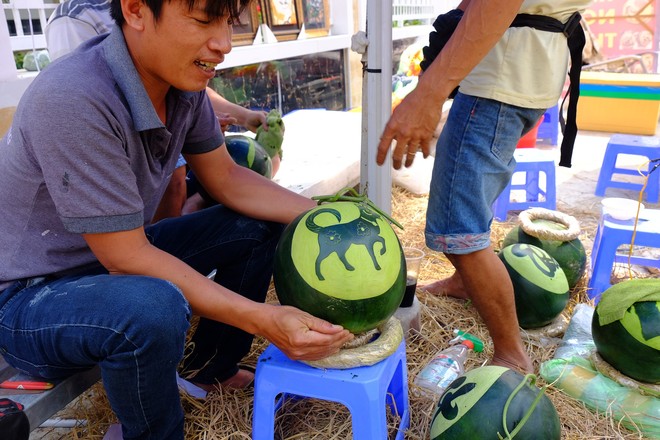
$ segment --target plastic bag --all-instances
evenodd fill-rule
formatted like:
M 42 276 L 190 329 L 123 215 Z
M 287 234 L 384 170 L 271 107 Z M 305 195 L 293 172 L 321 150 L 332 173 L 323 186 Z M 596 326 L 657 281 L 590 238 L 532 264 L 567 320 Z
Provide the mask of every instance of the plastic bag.
M 49 54 L 47 50 L 36 51 L 38 52 L 33 51 L 26 54 L 23 60 L 23 68 L 29 71 L 38 71 L 42 70 L 50 63 L 50 59 Z
M 633 431 L 638 431 L 651 438 L 660 438 L 660 399 L 642 395 L 634 390 L 620 385 L 596 371 L 589 360 L 579 357 L 573 357 L 569 359 L 553 359 L 545 362 L 541 365 L 540 374 L 545 380 L 566 393 L 570 396 L 579 400 L 592 410 L 602 413 L 609 413 L 624 426 Z
M 591 332 L 591 327 L 594 310 L 593 306 L 581 303 L 576 305 L 574 311 L 563 338 L 555 353 L 554 358 L 559 359 L 568 359 L 576 356 L 588 358 L 592 352 L 596 349 Z

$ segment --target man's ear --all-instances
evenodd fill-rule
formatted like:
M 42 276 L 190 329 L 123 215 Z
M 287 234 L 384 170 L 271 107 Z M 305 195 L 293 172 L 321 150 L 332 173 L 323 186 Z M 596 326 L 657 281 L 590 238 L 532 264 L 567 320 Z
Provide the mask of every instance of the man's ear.
M 125 19 L 126 25 L 141 30 L 144 26 L 144 15 L 146 4 L 141 0 L 121 0 L 122 12 Z

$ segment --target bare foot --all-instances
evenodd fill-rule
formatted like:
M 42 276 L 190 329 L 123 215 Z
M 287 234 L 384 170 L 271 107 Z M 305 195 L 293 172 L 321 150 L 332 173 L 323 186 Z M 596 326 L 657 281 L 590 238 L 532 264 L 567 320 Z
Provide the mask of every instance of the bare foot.
M 453 275 L 447 278 L 423 285 L 417 287 L 421 290 L 436 295 L 441 295 L 448 296 L 460 299 L 470 299 L 465 289 L 462 280 L 456 271 Z
M 517 361 L 509 360 L 496 356 L 495 355 L 489 364 L 509 368 L 519 373 L 523 374 L 534 373 L 534 368 L 532 363 L 530 359 L 526 357 Z
M 235 375 L 218 384 L 203 384 L 194 382 L 190 382 L 207 392 L 215 391 L 219 391 L 219 389 L 245 389 L 252 385 L 255 377 L 254 373 L 245 369 L 239 369 Z
M 206 202 L 199 193 L 195 193 L 188 198 L 185 202 L 182 208 L 181 214 L 183 215 L 199 211 L 199 210 L 203 209 L 207 206 Z

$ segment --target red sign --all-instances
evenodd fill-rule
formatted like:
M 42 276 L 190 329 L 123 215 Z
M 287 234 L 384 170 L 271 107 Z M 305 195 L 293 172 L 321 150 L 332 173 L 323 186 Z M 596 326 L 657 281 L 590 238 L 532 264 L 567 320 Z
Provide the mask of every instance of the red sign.
M 594 0 L 583 16 L 595 38 L 596 44 L 607 59 L 615 58 L 623 55 L 638 54 L 655 50 L 656 32 L 655 4 L 657 0 Z

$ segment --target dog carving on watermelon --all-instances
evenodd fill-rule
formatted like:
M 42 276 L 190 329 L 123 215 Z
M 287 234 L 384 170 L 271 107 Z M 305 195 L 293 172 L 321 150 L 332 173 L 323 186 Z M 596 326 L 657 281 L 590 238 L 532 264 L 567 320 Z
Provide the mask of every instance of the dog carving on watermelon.
M 346 253 L 352 244 L 363 245 L 369 254 L 377 271 L 381 269 L 375 254 L 375 243 L 381 243 L 382 247 L 379 254 L 383 255 L 386 251 L 385 241 L 380 235 L 380 227 L 377 222 L 379 215 L 366 205 L 359 204 L 360 217 L 347 223 L 340 223 L 328 226 L 319 226 L 314 219 L 322 213 L 330 213 L 339 221 L 341 221 L 341 215 L 337 210 L 329 208 L 319 209 L 307 218 L 306 223 L 307 228 L 318 235 L 319 253 L 315 264 L 316 274 L 319 280 L 324 280 L 320 267 L 323 260 L 327 258 L 335 251 L 346 269 L 352 271 L 356 269 L 347 261 Z

